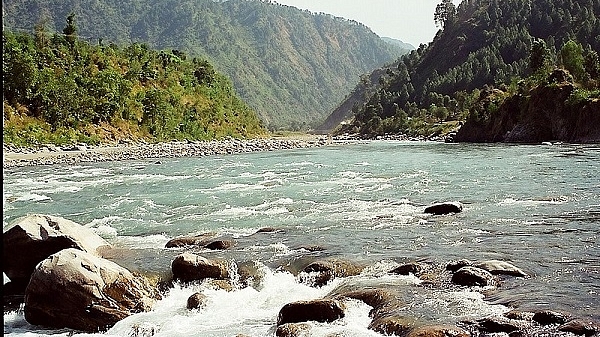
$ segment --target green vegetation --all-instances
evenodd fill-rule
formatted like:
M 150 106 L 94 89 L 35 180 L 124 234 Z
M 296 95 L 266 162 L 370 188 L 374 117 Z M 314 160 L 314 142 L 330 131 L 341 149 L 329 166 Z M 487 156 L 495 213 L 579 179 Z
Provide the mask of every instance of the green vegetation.
M 126 138 L 160 141 L 179 139 L 197 140 L 227 137 L 252 137 L 265 133 L 256 114 L 237 97 L 229 81 L 215 71 L 207 61 L 195 58 L 190 59 L 181 51 L 153 51 L 143 44 L 134 44 L 121 48 L 113 44 L 93 46 L 77 39 L 77 28 L 73 15 L 69 15 L 63 34 L 49 34 L 42 26 L 38 26 L 34 36 L 3 31 L 3 97 L 4 117 L 3 142 L 21 145 L 31 145 L 43 143 L 69 144 L 78 142 L 95 143 Z
M 29 30 L 37 24 L 43 24 L 51 31 L 62 31 L 65 18 L 72 12 L 76 15 L 80 36 L 93 44 L 101 39 L 125 46 L 134 42 L 143 43 L 155 49 L 180 50 L 187 54 L 206 57 L 216 69 L 231 78 L 237 92 L 258 114 L 264 125 L 273 130 L 284 129 L 306 129 L 322 121 L 335 106 L 352 88 L 359 76 L 396 59 L 408 50 L 383 41 L 367 27 L 357 22 L 322 14 L 316 14 L 267 1 L 230 0 L 226 1 L 202 0 L 133 0 L 129 1 L 109 0 L 87 1 L 65 0 L 12 0 L 3 3 L 4 28 Z
M 367 137 L 385 134 L 435 135 L 468 118 L 485 118 L 499 109 L 501 102 L 519 89 L 522 94 L 538 85 L 544 85 L 549 73 L 556 66 L 566 68 L 580 86 L 576 89 L 593 92 L 598 89 L 599 73 L 598 52 L 600 48 L 600 0 L 577 1 L 573 0 L 465 0 L 455 9 L 451 1 L 444 0 L 438 6 L 434 15 L 435 22 L 442 27 L 431 44 L 421 46 L 416 50 L 402 57 L 396 68 L 390 68 L 370 90 L 368 96 L 352 105 L 354 120 L 338 129 L 338 133 L 357 133 Z

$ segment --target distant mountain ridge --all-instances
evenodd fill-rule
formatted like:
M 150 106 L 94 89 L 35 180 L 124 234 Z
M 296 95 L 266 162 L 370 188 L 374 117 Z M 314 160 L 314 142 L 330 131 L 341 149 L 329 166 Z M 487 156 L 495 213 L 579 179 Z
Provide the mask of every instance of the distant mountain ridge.
M 392 61 L 407 51 L 385 42 L 363 24 L 327 15 L 315 14 L 292 7 L 264 1 L 231 0 L 227 1 L 195 0 L 133 0 L 125 2 L 114 0 L 83 1 L 79 0 L 3 0 L 4 29 L 33 29 L 34 25 L 44 23 L 50 31 L 61 31 L 70 12 L 74 12 L 79 30 L 79 36 L 93 43 L 103 39 L 104 43 L 120 43 L 142 42 L 159 49 L 175 49 L 207 58 L 217 69 L 230 77 L 237 91 L 259 115 L 265 125 L 273 129 L 284 127 L 295 129 L 306 128 L 323 120 L 327 115 L 352 87 L 360 75 Z
M 390 44 L 395 45 L 403 49 L 409 50 L 413 50 L 416 49 L 412 44 L 404 42 L 400 40 L 388 37 L 381 37 L 382 40 Z

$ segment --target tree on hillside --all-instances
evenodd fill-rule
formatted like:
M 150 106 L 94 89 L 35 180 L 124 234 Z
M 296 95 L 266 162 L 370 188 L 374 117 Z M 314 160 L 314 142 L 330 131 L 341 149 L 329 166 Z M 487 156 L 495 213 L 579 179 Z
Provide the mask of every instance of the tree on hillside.
M 73 47 L 77 39 L 77 28 L 75 22 L 75 15 L 72 11 L 67 18 L 66 21 L 67 25 L 66 26 L 63 30 L 63 34 L 64 34 L 67 41 L 71 47 Z
M 578 43 L 572 40 L 568 40 L 563 46 L 560 51 L 563 66 L 572 73 L 577 80 L 583 80 L 586 74 L 584 66 L 583 47 Z
M 545 70 L 546 66 L 547 68 L 551 62 L 550 57 L 550 51 L 543 39 L 535 39 L 533 42 L 530 54 L 529 65 L 532 72 L 536 72 Z
M 457 12 L 456 7 L 451 0 L 444 0 L 439 4 L 437 6 L 434 15 L 434 20 L 437 26 L 445 28 L 449 24 L 453 22 L 456 18 Z

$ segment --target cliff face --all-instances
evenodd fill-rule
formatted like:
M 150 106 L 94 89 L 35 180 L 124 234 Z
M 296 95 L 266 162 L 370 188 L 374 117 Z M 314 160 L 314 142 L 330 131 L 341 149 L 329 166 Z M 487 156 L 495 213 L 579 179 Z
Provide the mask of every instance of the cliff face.
M 490 117 L 482 120 L 468 120 L 458 132 L 455 138 L 456 142 L 498 142 L 521 143 L 538 143 L 548 141 L 559 141 L 575 143 L 600 143 L 600 98 L 575 100 L 573 93 L 576 89 L 572 83 L 563 82 L 559 84 L 552 84 L 535 88 L 526 95 L 516 95 L 507 98 Z

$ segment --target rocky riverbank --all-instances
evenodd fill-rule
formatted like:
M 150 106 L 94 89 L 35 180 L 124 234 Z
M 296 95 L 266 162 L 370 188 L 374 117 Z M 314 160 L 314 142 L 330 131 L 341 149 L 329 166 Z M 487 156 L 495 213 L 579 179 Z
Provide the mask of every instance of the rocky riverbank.
M 122 143 L 115 145 L 88 146 L 83 144 L 64 146 L 46 145 L 35 148 L 27 148 L 3 145 L 3 168 L 46 165 L 67 164 L 74 164 L 88 162 L 97 162 L 150 159 L 190 157 L 199 157 L 215 155 L 235 154 L 256 152 L 318 147 L 333 143 L 326 137 L 318 137 L 283 138 L 270 138 L 243 140 L 231 139 L 215 141 L 201 141 L 154 143 Z
M 177 284 L 211 284 L 210 288 L 215 288 L 232 292 L 248 287 L 261 288 L 264 275 L 255 264 L 228 259 L 207 257 L 212 250 L 228 250 L 232 246 L 209 248 L 211 242 L 225 241 L 212 232 L 198 236 L 177 238 L 176 257 L 172 260 L 169 278 L 158 283 L 124 268 L 109 259 L 111 250 L 117 249 L 83 226 L 66 219 L 45 215 L 29 215 L 6 228 L 3 235 L 3 270 L 12 280 L 2 288 L 5 295 L 12 289 L 14 303 L 7 303 L 23 308 L 26 321 L 32 324 L 57 329 L 67 328 L 82 331 L 103 331 L 125 318 L 136 313 L 151 311 L 154 304 Z M 457 260 L 440 264 L 420 260 L 390 266 L 379 274 L 371 274 L 368 283 L 357 277 L 373 267 L 344 257 L 320 256 L 312 255 L 298 262 L 297 269 L 287 262 L 275 268 L 290 271 L 301 282 L 313 287 L 322 287 L 336 279 L 345 279 L 324 296 L 313 300 L 291 302 L 282 306 L 276 319 L 272 323 L 276 328 L 275 336 L 286 337 L 308 335 L 313 326 L 308 322 L 318 322 L 330 324 L 345 317 L 351 301 L 360 301 L 371 307 L 369 329 L 384 335 L 416 337 L 433 336 L 519 336 L 523 337 L 544 336 L 599 336 L 600 323 L 587 318 L 577 318 L 566 312 L 551 310 L 523 311 L 508 307 L 505 312 L 459 320 L 449 317 L 437 320 L 421 316 L 409 310 L 412 296 L 420 289 L 439 294 L 458 294 L 464 291 L 488 293 L 515 278 L 526 280 L 534 276 L 507 262 L 495 260 L 479 261 Z M 263 239 L 285 236 L 285 231 L 272 228 L 265 228 L 247 237 L 239 238 L 237 244 L 246 246 Z M 191 310 L 206 310 L 207 294 L 196 292 L 180 305 Z M 160 326 L 152 326 L 146 331 L 132 330 L 129 336 L 152 336 L 160 330 Z M 394 286 L 389 280 L 395 277 L 407 277 L 414 281 Z M 435 301 L 419 303 L 419 307 L 436 306 L 440 304 Z M 165 249 L 170 252 L 172 248 L 169 241 Z M 17 260 L 27 255 L 28 261 Z M 38 253 L 22 255 L 23 251 Z M 40 237 L 36 236 L 40 232 L 48 233 Z

